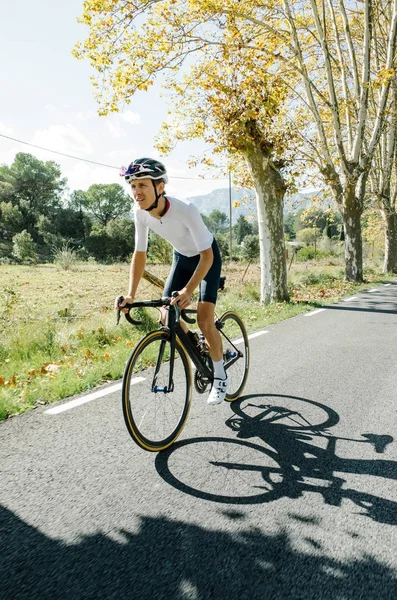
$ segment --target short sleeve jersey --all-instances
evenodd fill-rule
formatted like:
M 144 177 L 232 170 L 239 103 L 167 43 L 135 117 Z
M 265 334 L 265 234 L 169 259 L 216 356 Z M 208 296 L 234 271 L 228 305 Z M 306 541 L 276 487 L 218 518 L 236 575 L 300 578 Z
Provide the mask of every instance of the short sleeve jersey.
M 173 198 L 167 197 L 170 203 L 170 207 L 166 213 L 161 219 L 157 219 L 151 216 L 149 212 L 136 207 L 134 212 L 135 224 L 135 250 L 147 252 L 148 240 L 148 231 L 150 229 L 166 240 L 171 243 L 175 250 L 181 254 L 188 257 L 194 256 L 203 251 L 211 247 L 213 240 L 213 236 L 205 225 L 197 208 L 192 203 L 183 201 Z

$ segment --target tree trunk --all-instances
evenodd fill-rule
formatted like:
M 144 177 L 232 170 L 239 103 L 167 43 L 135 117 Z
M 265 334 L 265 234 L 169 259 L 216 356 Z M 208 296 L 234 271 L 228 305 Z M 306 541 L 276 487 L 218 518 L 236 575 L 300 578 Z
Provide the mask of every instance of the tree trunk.
M 383 271 L 386 272 L 397 273 L 397 212 L 391 212 L 381 211 L 385 222 L 385 254 Z
M 345 244 L 345 277 L 348 281 L 363 282 L 363 252 L 362 243 L 361 220 L 362 209 L 360 203 L 355 194 L 355 185 L 351 185 L 345 190 L 343 200 L 343 211 L 342 211 L 344 230 Z
M 283 221 L 283 201 L 286 188 L 282 175 L 267 156 L 256 147 L 250 146 L 246 151 L 245 156 L 254 181 L 256 196 L 259 232 L 261 277 L 261 303 L 280 302 L 289 300 L 287 284 L 287 273 Z

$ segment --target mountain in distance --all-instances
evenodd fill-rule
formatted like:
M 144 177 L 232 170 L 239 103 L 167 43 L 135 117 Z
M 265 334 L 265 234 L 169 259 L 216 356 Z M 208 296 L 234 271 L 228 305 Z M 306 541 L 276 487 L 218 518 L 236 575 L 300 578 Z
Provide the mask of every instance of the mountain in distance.
M 208 216 L 212 211 L 216 209 L 224 213 L 229 217 L 230 211 L 229 188 L 221 188 L 204 195 L 190 197 L 186 199 L 194 204 L 202 215 Z M 240 215 L 248 216 L 257 215 L 255 193 L 251 190 L 237 188 L 233 187 L 231 192 L 232 212 L 232 224 L 234 225 Z M 310 199 L 317 192 L 312 191 L 308 192 L 299 192 L 289 197 L 285 197 L 284 208 L 285 213 L 295 212 L 302 208 L 306 208 L 310 203 Z M 239 202 L 240 206 L 234 207 L 233 202 Z
M 222 188 L 214 190 L 208 194 L 190 197 L 186 199 L 196 206 L 201 214 L 208 216 L 214 209 L 224 213 L 229 217 L 230 209 L 229 188 Z M 256 206 L 255 195 L 252 190 L 246 190 L 239 188 L 238 189 L 233 187 L 231 191 L 232 213 L 232 222 L 234 225 L 240 215 L 247 216 L 254 214 L 256 218 Z M 239 202 L 240 206 L 234 207 L 233 202 Z

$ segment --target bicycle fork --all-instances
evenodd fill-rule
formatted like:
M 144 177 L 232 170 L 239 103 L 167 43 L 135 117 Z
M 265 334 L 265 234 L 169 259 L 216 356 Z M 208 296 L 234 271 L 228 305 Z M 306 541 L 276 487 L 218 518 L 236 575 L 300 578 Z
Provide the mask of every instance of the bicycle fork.
M 175 323 L 177 319 L 177 308 L 170 306 L 167 317 L 167 323 L 164 329 L 169 333 L 170 351 L 168 385 L 164 386 L 157 386 L 157 379 L 162 365 L 164 361 L 163 359 L 166 346 L 168 340 L 164 338 L 161 342 L 152 385 L 152 392 L 156 393 L 160 392 L 165 394 L 174 392 L 174 383 L 173 379 L 176 343 L 175 332 Z
M 170 344 L 169 371 L 168 385 L 164 386 L 157 386 L 157 380 L 163 361 L 164 353 L 167 342 L 167 340 L 162 340 L 161 342 L 158 356 L 155 369 L 152 386 L 152 392 L 156 393 L 160 392 L 165 394 L 170 393 L 174 391 L 173 373 L 174 369 L 175 349 L 175 340 L 171 335 Z

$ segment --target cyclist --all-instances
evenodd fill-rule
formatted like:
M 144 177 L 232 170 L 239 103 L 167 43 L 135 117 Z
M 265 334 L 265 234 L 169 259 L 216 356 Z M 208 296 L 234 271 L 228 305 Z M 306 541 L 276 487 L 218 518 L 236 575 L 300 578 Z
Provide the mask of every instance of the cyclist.
M 227 376 L 224 368 L 221 336 L 214 324 L 214 316 L 221 269 L 221 256 L 215 238 L 205 225 L 198 210 L 193 204 L 165 195 L 165 188 L 168 178 L 165 166 L 159 161 L 149 158 L 139 158 L 131 163 L 127 169 L 123 168 L 121 174 L 130 185 L 135 203 L 134 213 L 135 223 L 135 250 L 131 261 L 129 290 L 121 306 L 132 303 L 146 264 L 149 228 L 173 245 L 174 251 L 172 266 L 164 288 L 163 296 L 171 296 L 172 291 L 178 291 L 178 296 L 172 300 L 171 304 L 177 303 L 182 310 L 190 306 L 192 293 L 200 284 L 200 293 L 197 312 L 198 326 L 205 337 L 214 366 L 214 381 L 207 403 L 213 405 L 221 403 L 225 398 L 227 390 Z

